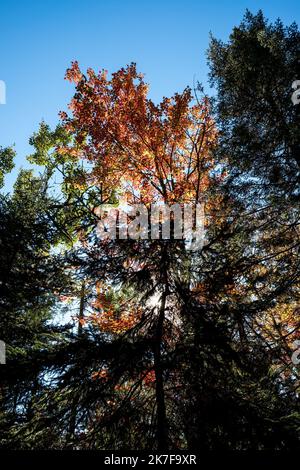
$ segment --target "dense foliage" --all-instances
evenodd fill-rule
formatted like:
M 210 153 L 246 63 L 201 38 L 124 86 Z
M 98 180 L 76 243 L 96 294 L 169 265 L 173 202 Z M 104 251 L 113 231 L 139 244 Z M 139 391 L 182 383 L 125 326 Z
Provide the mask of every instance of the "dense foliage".
M 0 195 L 0 339 L 6 342 L 7 365 L 1 365 L 0 416 L 0 447 L 16 449 L 194 449 L 201 450 L 295 449 L 299 444 L 300 415 L 299 396 L 299 365 L 292 358 L 299 335 L 299 283 L 300 109 L 291 102 L 293 80 L 300 79 L 300 34 L 295 24 L 285 29 L 280 21 L 270 25 L 261 12 L 256 15 L 247 12 L 241 25 L 235 28 L 226 44 L 212 37 L 208 54 L 211 82 L 217 93 L 212 100 L 199 87 L 193 92 L 188 88 L 156 105 L 148 97 L 148 88 L 134 63 L 108 77 L 106 71 L 83 73 L 75 61 L 65 75 L 76 87 L 68 112 L 62 112 L 60 123 L 53 132 L 44 122 L 30 140 L 34 150 L 28 161 L 44 168 L 39 178 L 27 170 L 21 171 L 11 195 Z M 126 200 L 129 205 L 140 203 L 149 208 L 151 203 L 203 205 L 205 214 L 205 243 L 192 251 L 185 240 L 177 239 L 171 229 L 170 240 L 146 236 L 135 239 L 101 239 L 97 230 L 102 217 L 97 208 L 106 202 L 115 207 Z M 0 149 L 0 183 L 13 166 L 13 149 Z

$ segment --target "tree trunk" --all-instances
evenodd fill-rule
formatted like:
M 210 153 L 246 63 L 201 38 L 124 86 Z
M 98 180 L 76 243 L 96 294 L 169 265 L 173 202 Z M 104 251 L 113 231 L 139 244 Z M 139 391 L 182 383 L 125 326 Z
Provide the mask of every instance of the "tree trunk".
M 164 390 L 163 375 L 163 368 L 161 362 L 161 350 L 163 327 L 167 294 L 166 290 L 162 296 L 161 304 L 156 332 L 156 339 L 154 349 L 154 364 L 156 383 L 156 394 L 157 416 L 157 434 L 158 450 L 166 450 L 168 446 L 168 437 L 166 411 Z
M 154 346 L 154 366 L 156 382 L 156 395 L 157 417 L 157 436 L 158 450 L 168 450 L 168 425 L 167 421 L 165 400 L 164 387 L 163 370 L 161 352 L 165 314 L 167 296 L 169 295 L 168 278 L 166 257 L 167 253 L 164 249 L 162 260 L 162 281 L 164 286 L 164 290 L 161 297 L 161 302 L 159 310 L 158 321 L 156 327 L 156 334 Z
M 79 311 L 78 330 L 78 335 L 81 336 L 82 334 L 83 329 L 82 326 L 82 320 L 84 319 L 84 315 L 85 297 L 85 283 L 83 280 L 82 284 L 80 296 L 80 306 Z

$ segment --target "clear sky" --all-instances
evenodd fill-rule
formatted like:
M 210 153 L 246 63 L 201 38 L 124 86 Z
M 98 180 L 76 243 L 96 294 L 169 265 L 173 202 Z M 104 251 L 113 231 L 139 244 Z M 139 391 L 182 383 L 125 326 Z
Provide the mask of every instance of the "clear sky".
M 0 146 L 15 144 L 17 154 L 16 169 L 6 180 L 6 190 L 10 190 L 18 169 L 26 165 L 26 157 L 31 151 L 28 140 L 42 119 L 54 127 L 58 121 L 58 112 L 65 108 L 72 94 L 72 86 L 63 79 L 66 68 L 76 59 L 82 68 L 92 67 L 96 69 L 106 68 L 110 73 L 133 61 L 137 62 L 138 70 L 144 73 L 150 86 L 150 97 L 156 101 L 183 89 L 187 85 L 192 85 L 195 80 L 207 85 L 207 69 L 205 52 L 208 46 L 210 30 L 217 38 L 226 39 L 235 25 L 240 23 L 246 8 L 255 13 L 261 8 L 270 21 L 280 17 L 286 25 L 295 21 L 300 24 L 300 0 L 272 0 L 266 1 L 246 0 L 159 0 L 105 0 L 30 0 L 0 0 L 0 80 L 5 80 L 7 91 L 7 105 L 0 105 Z

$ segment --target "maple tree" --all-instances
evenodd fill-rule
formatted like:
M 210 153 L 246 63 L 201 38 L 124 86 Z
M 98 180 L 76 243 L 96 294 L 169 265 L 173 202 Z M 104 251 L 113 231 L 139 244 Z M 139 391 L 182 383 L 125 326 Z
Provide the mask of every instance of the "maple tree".
M 84 176 L 85 187 L 96 186 L 101 192 L 101 200 L 109 200 L 115 190 L 121 198 L 125 194 L 128 204 L 139 203 L 147 205 L 158 202 L 183 204 L 204 202 L 204 197 L 211 208 L 219 202 L 217 196 L 214 201 L 208 199 L 208 189 L 219 181 L 222 175 L 215 175 L 213 171 L 215 167 L 212 152 L 216 142 L 217 132 L 212 118 L 209 112 L 209 102 L 206 97 L 201 100 L 193 98 L 189 88 L 171 98 L 164 98 L 159 105 L 155 105 L 147 96 L 148 88 L 133 64 L 113 74 L 110 81 L 104 71 L 97 74 L 89 68 L 85 77 L 80 70 L 78 64 L 74 62 L 65 77 L 76 84 L 76 93 L 70 105 L 72 116 L 68 117 L 66 113 L 61 113 L 65 128 L 73 138 L 68 145 L 58 147 L 58 153 L 87 160 L 90 165 Z M 171 293 L 169 275 L 169 249 L 165 244 L 160 247 L 156 243 L 155 248 L 160 260 L 159 288 L 151 288 L 153 296 L 157 291 L 159 298 L 155 304 L 156 316 L 155 336 L 153 349 L 156 384 L 156 396 L 158 421 L 157 430 L 158 445 L 165 449 L 167 442 L 167 420 L 164 393 L 162 361 L 162 343 L 167 344 L 164 329 L 168 299 Z M 124 313 L 116 319 L 114 311 L 109 310 L 90 316 L 89 320 L 97 323 L 101 330 L 113 333 L 120 333 L 134 327 L 142 315 L 138 313 L 139 308 L 136 312 Z M 149 269 L 150 275 L 155 276 L 157 267 L 149 260 L 140 262 L 135 252 L 134 258 L 134 270 L 138 270 L 142 273 Z M 101 295 L 99 294 L 95 305 L 99 307 Z M 149 249 L 145 248 L 149 253 L 154 250 L 150 245 Z M 126 260 L 131 259 L 126 252 Z M 127 266 L 128 274 L 132 267 Z
M 59 153 L 85 159 L 92 164 L 92 168 L 85 176 L 86 185 L 96 184 L 101 187 L 105 201 L 113 189 L 117 189 L 126 195 L 130 203 L 139 201 L 146 204 L 160 200 L 166 203 L 177 202 L 199 202 L 201 195 L 211 183 L 211 171 L 214 167 L 212 150 L 216 142 L 216 128 L 209 111 L 209 102 L 207 98 L 195 101 L 189 88 L 171 98 L 164 98 L 159 105 L 155 105 L 147 96 L 148 87 L 143 80 L 143 76 L 137 72 L 134 64 L 113 74 L 110 81 L 104 71 L 97 74 L 89 68 L 86 77 L 80 70 L 77 62 L 74 62 L 65 77 L 76 85 L 76 94 L 69 106 L 72 112 L 71 118 L 64 112 L 60 113 L 65 127 L 74 137 L 70 145 L 58 148 Z

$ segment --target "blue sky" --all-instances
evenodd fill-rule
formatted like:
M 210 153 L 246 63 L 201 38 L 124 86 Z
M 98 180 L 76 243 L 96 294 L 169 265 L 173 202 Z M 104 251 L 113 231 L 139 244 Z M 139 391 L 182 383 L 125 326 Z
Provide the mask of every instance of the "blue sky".
M 150 95 L 155 101 L 181 90 L 187 85 L 192 85 L 194 80 L 207 84 L 207 69 L 205 53 L 208 46 L 210 30 L 218 38 L 226 39 L 235 24 L 239 24 L 246 8 L 254 12 L 261 8 L 271 21 L 279 17 L 287 24 L 294 22 L 300 23 L 300 8 L 298 0 L 243 1 L 222 0 L 154 0 L 148 1 L 122 0 L 62 0 L 26 1 L 0 0 L 0 80 L 5 80 L 7 91 L 7 105 L 0 105 L 0 146 L 15 144 L 17 153 L 16 168 L 6 179 L 5 192 L 10 190 L 19 168 L 27 166 L 26 157 L 31 151 L 28 140 L 42 119 L 54 127 L 58 121 L 58 111 L 65 109 L 72 94 L 72 86 L 64 80 L 64 72 L 72 60 L 78 60 L 82 68 L 92 67 L 96 69 L 104 68 L 112 72 L 132 61 L 137 62 L 138 70 L 146 74 L 146 80 L 150 85 Z

